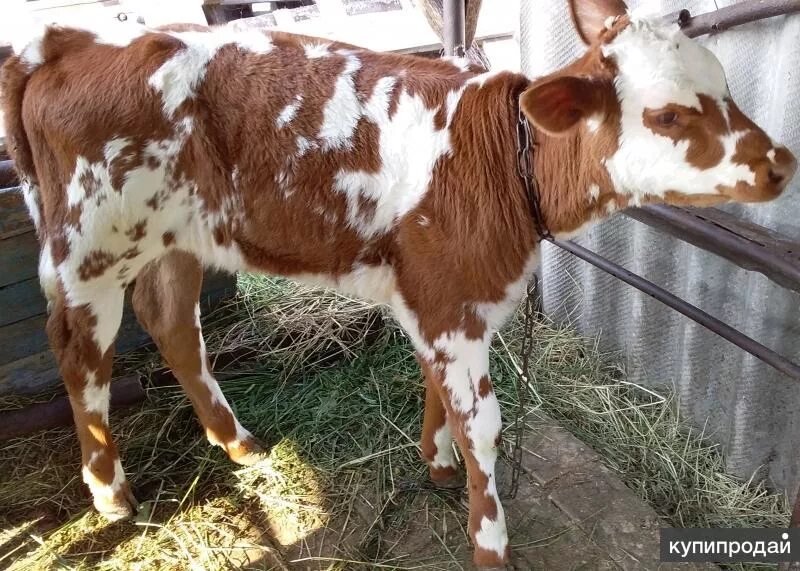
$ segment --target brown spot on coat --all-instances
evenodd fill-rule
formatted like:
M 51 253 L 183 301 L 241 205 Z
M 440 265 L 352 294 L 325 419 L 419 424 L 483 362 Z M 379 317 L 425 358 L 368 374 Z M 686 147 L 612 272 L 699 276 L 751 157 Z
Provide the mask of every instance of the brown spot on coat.
M 94 250 L 85 256 L 78 269 L 79 278 L 83 281 L 85 281 L 102 276 L 105 272 L 117 262 L 117 257 L 109 252 L 102 250 Z
M 479 379 L 478 395 L 480 398 L 484 398 L 488 396 L 492 391 L 492 385 L 488 375 L 484 375 Z
M 81 174 L 78 179 L 79 185 L 83 188 L 87 199 L 92 197 L 102 186 L 102 181 L 94 172 L 91 168 L 86 168 Z
M 138 222 L 128 229 L 125 233 L 128 238 L 132 241 L 139 241 L 145 237 L 146 235 L 147 220 L 139 220 Z
M 670 138 L 676 144 L 680 142 L 688 142 L 686 158 L 688 164 L 704 171 L 719 165 L 725 154 L 721 138 L 730 132 L 727 120 L 720 109 L 717 101 L 708 95 L 698 94 L 702 109 L 673 104 L 657 109 L 646 108 L 643 112 L 643 122 L 653 133 Z M 673 124 L 665 125 L 659 124 L 659 117 L 666 113 L 675 113 L 677 117 Z

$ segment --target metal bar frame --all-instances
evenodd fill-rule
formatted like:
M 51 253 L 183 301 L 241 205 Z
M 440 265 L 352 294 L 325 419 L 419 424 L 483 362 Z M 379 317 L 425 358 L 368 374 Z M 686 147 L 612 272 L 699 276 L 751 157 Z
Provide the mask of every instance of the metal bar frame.
M 572 241 L 560 241 L 553 239 L 546 239 L 552 244 L 593 265 L 670 307 L 756 357 L 760 360 L 793 379 L 800 381 L 800 366 L 704 311 L 669 292 L 661 287 L 588 249 Z
M 443 42 L 444 52 L 446 56 L 454 56 L 463 57 L 466 50 L 465 42 L 466 10 L 465 0 L 443 0 Z
M 685 9 L 669 15 L 666 18 L 679 24 L 683 32 L 689 37 L 695 37 L 707 34 L 718 33 L 739 25 L 773 17 L 787 15 L 800 12 L 800 0 L 751 0 L 692 17 L 690 12 Z
M 792 240 L 754 224 L 742 220 L 723 211 L 709 208 L 697 209 L 675 207 L 664 205 L 651 205 L 643 208 L 632 208 L 622 211 L 625 215 L 700 248 L 722 257 L 747 270 L 758 272 L 784 288 L 800 292 L 800 242 Z

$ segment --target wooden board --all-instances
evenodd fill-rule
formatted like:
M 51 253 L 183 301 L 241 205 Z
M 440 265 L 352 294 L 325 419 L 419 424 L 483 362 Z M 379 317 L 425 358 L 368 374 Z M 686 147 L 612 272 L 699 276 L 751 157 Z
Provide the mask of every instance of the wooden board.
M 47 308 L 45 300 L 41 292 L 38 276 L 22 281 L 0 288 L 0 331 L 7 326 L 45 313 Z
M 60 378 L 53 356 L 49 348 L 45 328 L 47 318 L 45 314 L 39 314 L 5 326 L 0 326 L 0 394 L 28 394 L 42 391 L 59 384 Z M 204 312 L 215 306 L 222 300 L 235 294 L 235 277 L 227 274 L 207 272 L 205 279 L 201 302 Z M 116 345 L 117 353 L 124 353 L 151 343 L 149 336 L 139 325 L 130 306 L 126 305 Z M 0 305 L 0 311 L 7 309 Z
M 0 288 L 38 276 L 38 269 L 39 245 L 34 231 L 29 231 L 0 240 Z
M 27 232 L 34 231 L 33 223 L 30 218 L 21 193 L 18 188 L 14 188 L 4 189 L 0 190 L 0 240 L 1 240 Z

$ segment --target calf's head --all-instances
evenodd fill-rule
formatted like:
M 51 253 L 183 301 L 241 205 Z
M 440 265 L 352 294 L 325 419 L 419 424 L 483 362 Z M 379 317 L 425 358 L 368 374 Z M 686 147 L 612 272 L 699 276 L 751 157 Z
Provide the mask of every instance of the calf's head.
M 683 34 L 676 24 L 629 15 L 622 0 L 570 0 L 573 22 L 589 49 L 583 57 L 562 70 L 534 82 L 521 96 L 521 109 L 538 129 L 555 136 L 579 132 L 585 148 L 590 148 L 613 192 L 627 203 L 658 201 L 702 206 L 727 202 L 759 202 L 774 199 L 785 189 L 798 163 L 788 149 L 773 142 L 768 135 L 741 112 L 731 97 L 722 66 L 712 52 Z

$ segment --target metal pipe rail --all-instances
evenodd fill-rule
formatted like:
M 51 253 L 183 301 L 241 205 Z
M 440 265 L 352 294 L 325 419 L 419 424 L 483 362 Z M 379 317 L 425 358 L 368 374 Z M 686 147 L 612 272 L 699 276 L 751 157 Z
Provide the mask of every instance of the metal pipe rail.
M 692 16 L 689 10 L 684 9 L 666 16 L 668 20 L 677 22 L 688 37 L 697 37 L 703 35 L 721 32 L 736 26 L 773 17 L 787 15 L 794 13 L 800 13 L 800 0 L 750 0 L 696 16 Z
M 663 205 L 651 205 L 643 208 L 633 208 L 623 211 L 625 215 L 725 259 L 746 270 L 758 272 L 784 288 L 800 292 L 800 243 L 761 226 L 740 219 L 726 212 L 711 208 L 699 209 L 674 207 Z
M 670 307 L 722 337 L 794 380 L 800 381 L 800 366 L 695 306 L 687 302 L 648 280 L 601 256 L 571 241 L 561 241 L 553 239 L 545 239 L 550 243 L 593 265 Z

